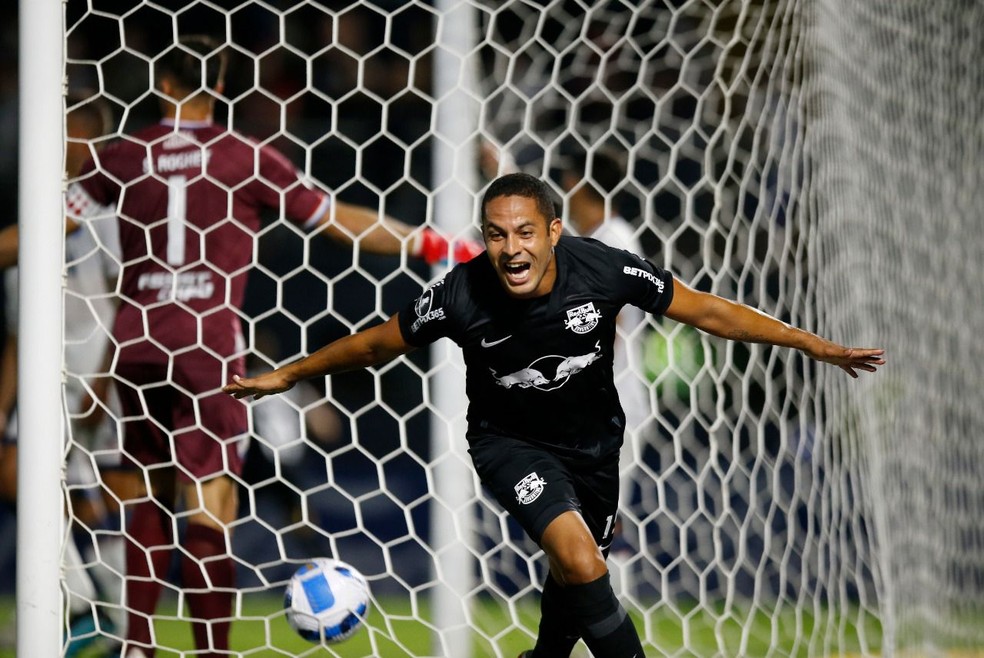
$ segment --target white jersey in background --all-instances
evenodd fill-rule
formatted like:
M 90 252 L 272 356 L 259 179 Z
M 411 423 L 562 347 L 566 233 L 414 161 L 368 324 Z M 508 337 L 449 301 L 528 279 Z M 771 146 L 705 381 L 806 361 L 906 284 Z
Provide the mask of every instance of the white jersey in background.
M 623 472 L 630 462 L 630 441 L 642 433 L 643 426 L 652 414 L 648 384 L 643 370 L 642 327 L 646 324 L 645 313 L 637 307 L 627 305 L 620 311 L 617 329 L 618 339 L 615 344 L 614 361 L 615 384 L 626 418 L 626 449 L 623 453 L 622 468 Z M 594 231 L 583 235 L 598 240 L 610 246 L 641 255 L 643 250 L 631 224 L 619 215 L 609 218 Z
M 86 393 L 83 379 L 105 372 L 104 358 L 109 345 L 115 313 L 115 283 L 120 271 L 119 256 L 119 241 L 116 216 L 106 209 L 94 209 L 87 221 L 80 223 L 79 229 L 66 236 L 65 249 L 64 328 L 64 360 L 66 405 L 70 413 L 76 413 Z M 6 327 L 9 334 L 16 336 L 18 332 L 19 313 L 18 268 L 10 268 L 5 272 Z M 115 429 L 104 422 L 94 436 L 82 437 L 87 449 L 96 450 L 98 460 L 113 463 L 111 452 L 118 449 Z M 79 463 L 69 466 L 69 480 L 87 482 L 93 475 L 79 472 Z M 11 438 L 16 436 L 16 419 L 12 418 L 8 433 Z

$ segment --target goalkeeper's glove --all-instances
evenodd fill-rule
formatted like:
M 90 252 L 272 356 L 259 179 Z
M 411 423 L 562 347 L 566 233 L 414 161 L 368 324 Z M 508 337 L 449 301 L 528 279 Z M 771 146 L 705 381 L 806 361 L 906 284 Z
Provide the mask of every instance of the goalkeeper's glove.
M 433 229 L 424 228 L 414 241 L 413 255 L 422 259 L 430 265 L 447 262 L 449 250 L 449 241 Z M 466 238 L 459 238 L 454 240 L 452 253 L 453 261 L 451 265 L 467 262 L 484 251 L 484 245 Z

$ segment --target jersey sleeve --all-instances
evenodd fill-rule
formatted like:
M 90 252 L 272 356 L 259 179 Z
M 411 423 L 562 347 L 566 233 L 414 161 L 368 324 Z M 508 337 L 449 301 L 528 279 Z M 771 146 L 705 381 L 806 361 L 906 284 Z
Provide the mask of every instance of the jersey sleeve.
M 99 204 L 89 193 L 85 186 L 78 182 L 74 182 L 68 188 L 65 199 L 67 217 L 84 226 L 91 232 L 106 261 L 105 269 L 108 276 L 114 277 L 118 274 L 121 257 L 121 250 L 118 221 L 113 208 Z
M 657 266 L 650 261 L 628 252 L 620 252 L 624 256 L 618 260 L 618 269 L 615 275 L 615 287 L 625 303 L 630 304 L 655 315 L 663 315 L 673 298 L 673 277 L 669 272 Z
M 81 219 L 92 210 L 84 205 L 86 204 L 115 208 L 120 197 L 123 188 L 115 177 L 106 173 L 116 166 L 124 156 L 124 143 L 113 142 L 84 163 L 78 175 L 69 188 L 66 198 L 67 211 L 71 217 L 73 213 L 79 213 Z
M 453 302 L 451 291 L 453 287 L 446 282 L 450 275 L 425 289 L 421 295 L 405 307 L 399 314 L 399 324 L 403 338 L 407 343 L 416 347 L 424 346 L 453 333 L 452 317 L 451 313 Z
M 313 227 L 330 207 L 330 197 L 325 193 L 312 187 L 308 182 L 302 179 L 297 170 L 287 157 L 271 146 L 260 146 L 259 153 L 261 178 L 266 183 L 264 203 L 271 207 L 278 207 L 283 204 L 284 214 L 291 220 L 308 228 Z

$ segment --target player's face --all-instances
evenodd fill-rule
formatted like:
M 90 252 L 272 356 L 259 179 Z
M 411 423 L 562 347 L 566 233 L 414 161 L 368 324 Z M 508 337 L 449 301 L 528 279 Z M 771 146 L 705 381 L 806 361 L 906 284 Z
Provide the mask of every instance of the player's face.
M 86 162 L 92 156 L 88 140 L 98 137 L 90 125 L 70 113 L 66 122 L 66 131 L 68 139 L 66 145 L 65 170 L 69 178 L 77 176 Z
M 559 219 L 544 217 L 538 210 L 535 200 L 519 196 L 495 197 L 488 202 L 485 209 L 484 238 L 488 255 L 507 294 L 517 298 L 535 298 L 549 293 L 556 279 L 556 261 L 553 255 L 553 248 L 561 236 L 562 226 Z

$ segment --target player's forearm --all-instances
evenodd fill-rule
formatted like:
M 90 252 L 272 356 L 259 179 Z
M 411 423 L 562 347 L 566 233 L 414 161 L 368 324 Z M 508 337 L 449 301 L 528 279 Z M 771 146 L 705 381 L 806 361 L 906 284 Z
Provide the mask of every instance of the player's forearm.
M 335 341 L 298 361 L 281 368 L 282 375 L 292 384 L 296 383 L 302 380 L 326 376 L 349 371 L 373 365 L 378 362 L 376 352 L 366 345 L 362 339 L 357 335 L 347 336 Z
M 281 369 L 282 375 L 292 384 L 302 380 L 365 368 L 387 362 L 409 351 L 410 346 L 403 342 L 396 316 L 384 323 L 352 335 L 343 337 L 329 344 L 306 357 Z
M 731 340 L 752 343 L 763 343 L 803 350 L 808 348 L 812 340 L 818 338 L 812 334 L 792 326 L 747 305 L 715 296 L 708 304 L 707 311 L 697 326 L 708 333 Z
M 388 255 L 399 255 L 405 247 L 408 237 L 414 228 L 387 216 L 380 220 L 377 211 L 362 207 L 335 201 L 333 218 L 330 210 L 322 223 L 326 235 L 338 241 L 348 244 L 358 241 L 359 247 L 367 252 Z

